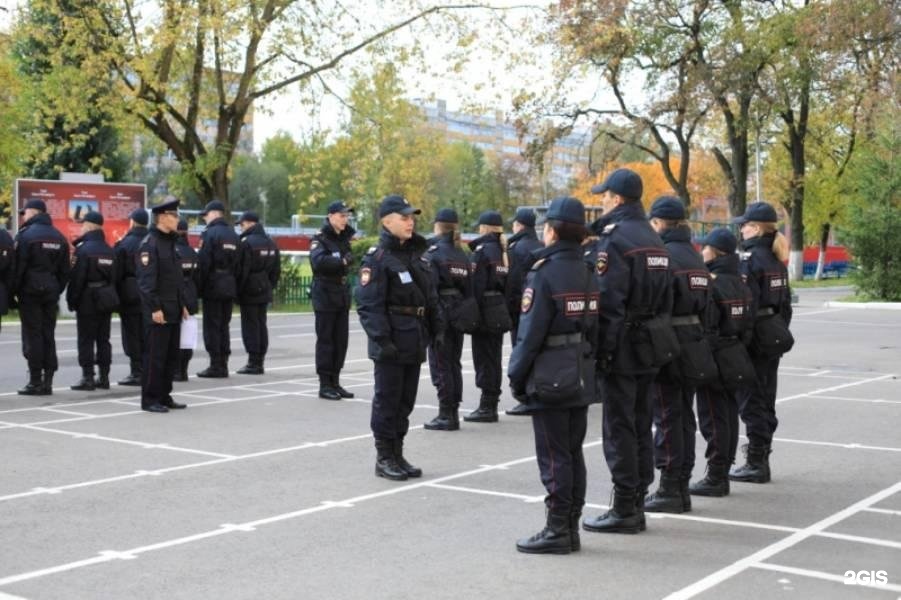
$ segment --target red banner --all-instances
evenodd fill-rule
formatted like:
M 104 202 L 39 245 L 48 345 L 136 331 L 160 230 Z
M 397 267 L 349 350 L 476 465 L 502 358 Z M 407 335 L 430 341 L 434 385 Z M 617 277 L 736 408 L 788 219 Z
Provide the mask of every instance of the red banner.
M 104 218 L 104 230 L 107 243 L 111 246 L 125 235 L 129 228 L 129 215 L 134 209 L 146 206 L 146 186 L 142 184 L 110 183 L 89 183 L 65 181 L 18 179 L 16 183 L 16 196 L 15 209 L 17 214 L 29 200 L 39 199 L 44 201 L 54 226 L 62 232 L 70 242 L 81 235 L 81 226 L 80 219 L 89 211 L 100 212 Z M 15 221 L 17 231 L 24 219 L 20 215 Z

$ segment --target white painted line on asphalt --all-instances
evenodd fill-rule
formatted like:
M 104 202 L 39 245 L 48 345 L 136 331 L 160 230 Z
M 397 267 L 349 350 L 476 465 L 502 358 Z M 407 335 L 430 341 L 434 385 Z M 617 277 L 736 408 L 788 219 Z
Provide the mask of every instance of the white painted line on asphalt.
M 44 407 L 40 409 L 47 412 L 49 412 L 72 415 L 79 416 L 88 417 L 95 416 L 91 413 L 87 413 L 75 411 L 70 411 L 62 409 L 55 408 L 49 407 Z
M 833 532 L 823 532 L 816 534 L 818 537 L 822 537 L 865 544 L 885 547 L 897 549 L 901 549 L 901 542 L 897 542 L 892 540 L 887 540 L 879 538 L 875 538 L 864 536 L 858 536 Z
M 870 506 L 901 491 L 901 481 L 878 492 L 801 530 L 746 557 L 737 561 L 678 591 L 666 596 L 666 600 L 687 600 L 723 582 L 753 566 L 819 533 Z
M 777 442 L 793 443 L 797 444 L 810 445 L 834 447 L 846 449 L 861 450 L 867 450 L 889 452 L 901 452 L 901 448 L 876 446 L 861 444 L 853 442 L 845 443 L 831 442 L 808 440 L 802 440 L 787 438 L 782 438 L 778 437 L 773 440 Z
M 897 328 L 901 327 L 901 324 L 895 323 L 869 322 L 845 321 L 839 321 L 819 319 L 803 319 L 804 323 L 810 323 L 834 325 L 847 325 L 857 327 L 877 327 L 881 329 L 890 328 Z
M 823 370 L 813 373 L 812 373 L 807 376 L 814 377 L 822 376 L 833 372 L 830 370 Z
M 901 517 L 901 510 L 895 510 L 876 508 L 867 508 L 863 511 L 869 512 L 892 515 Z
M 810 373 L 788 372 L 782 372 L 780 368 L 779 376 L 792 377 L 803 377 L 808 378 L 813 377 L 821 379 L 848 380 L 854 380 L 859 381 L 867 378 L 872 374 L 868 374 L 864 377 L 849 374 L 847 375 L 836 374 L 828 375 L 819 375 Z M 835 373 L 833 370 L 829 372 Z
M 871 589 L 897 592 L 901 592 L 901 585 L 889 584 L 863 584 L 847 585 L 848 579 L 843 576 L 835 574 L 818 571 L 760 562 L 749 565 L 749 568 L 759 569 L 789 574 L 841 583 L 847 586 L 848 590 L 849 596 L 856 587 L 866 587 Z
M 316 336 L 316 332 L 306 332 L 308 333 L 286 334 L 275 336 L 280 339 L 295 338 L 308 337 L 312 337 Z M 365 333 L 365 331 L 361 329 L 349 330 L 349 334 L 358 333 Z
M 830 387 L 814 390 L 777 399 L 775 404 L 778 404 L 790 400 L 805 397 L 809 397 L 815 394 L 818 394 L 835 391 L 846 388 L 889 379 L 896 377 L 894 374 L 887 374 L 879 376 Z
M 901 404 L 901 400 L 889 400 L 880 398 L 872 399 L 825 395 L 824 395 L 818 395 L 813 398 L 820 399 L 867 403 L 884 404 Z
M 820 310 L 801 312 L 794 312 L 792 318 L 793 321 L 798 318 L 801 318 L 809 315 L 824 314 L 839 312 L 843 311 L 845 309 L 839 308 L 831 309 Z
M 532 503 L 543 502 L 545 495 L 532 496 L 474 488 L 462 486 L 456 486 L 444 484 L 430 484 L 429 487 L 451 491 L 466 492 L 466 493 L 501 497 L 519 499 L 527 503 Z
M 19 596 L 15 596 L 11 594 L 0 592 L 0 600 L 27 600 L 26 598 Z

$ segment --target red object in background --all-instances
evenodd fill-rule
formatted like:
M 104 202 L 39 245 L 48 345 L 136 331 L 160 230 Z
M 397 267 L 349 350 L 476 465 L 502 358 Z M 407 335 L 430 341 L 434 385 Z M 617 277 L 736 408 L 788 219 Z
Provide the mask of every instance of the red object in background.
M 825 258 L 825 264 L 829 264 L 835 262 L 844 262 L 846 263 L 850 261 L 850 256 L 845 246 L 827 246 Z M 816 264 L 819 258 L 819 248 L 815 246 L 805 247 L 803 254 L 803 262 Z
M 271 234 L 272 237 L 280 251 L 309 251 L 311 243 L 311 235 L 305 234 Z M 189 244 L 195 248 L 199 248 L 200 234 L 191 232 L 189 235 Z
M 134 209 L 146 207 L 146 187 L 142 184 L 110 183 L 94 183 L 66 181 L 18 179 L 16 183 L 15 208 L 16 214 L 14 220 L 16 232 L 24 220 L 18 213 L 30 199 L 39 199 L 44 201 L 54 226 L 71 242 L 81 235 L 81 223 L 77 220 L 90 210 L 100 212 L 104 218 L 104 230 L 107 243 L 111 246 L 125 235 L 129 228 L 129 215 Z

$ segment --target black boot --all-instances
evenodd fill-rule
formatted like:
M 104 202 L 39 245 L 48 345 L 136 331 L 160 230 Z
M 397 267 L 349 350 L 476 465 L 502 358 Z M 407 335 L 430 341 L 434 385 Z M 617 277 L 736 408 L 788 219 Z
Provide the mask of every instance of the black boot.
M 97 379 L 95 384 L 97 389 L 108 390 L 110 389 L 110 384 L 109 377 L 110 365 L 99 367 L 99 375 Z
M 256 375 L 260 375 L 264 374 L 261 357 L 259 355 L 251 354 L 248 358 L 248 363 L 237 371 L 238 374 Z
M 732 470 L 729 474 L 729 479 L 733 481 L 757 483 L 766 483 L 770 481 L 770 471 L 768 461 L 769 448 L 763 445 L 757 446 L 752 444 L 747 446 L 746 455 L 746 464 Z
M 582 510 L 573 508 L 569 515 L 571 542 L 571 550 L 574 552 L 580 551 L 581 547 L 580 532 L 580 523 L 582 514 Z
M 439 414 L 432 420 L 424 424 L 424 429 L 431 430 L 454 431 L 459 430 L 459 420 L 457 407 L 449 405 L 441 405 L 439 408 Z
M 320 382 L 319 397 L 323 399 L 332 400 L 341 400 L 342 398 L 340 393 L 332 387 L 332 375 L 319 375 Z
M 727 476 L 727 466 L 708 463 L 707 472 L 703 479 L 691 485 L 689 489 L 691 495 L 711 497 L 723 497 L 729 495 L 729 480 Z
M 680 487 L 680 480 L 679 476 L 661 472 L 659 487 L 655 493 L 645 497 L 644 510 L 648 512 L 659 512 L 676 514 L 680 514 L 684 511 Z
M 588 531 L 604 533 L 626 533 L 633 534 L 641 532 L 641 518 L 636 507 L 636 490 L 626 490 L 615 487 L 612 507 L 608 512 L 594 519 L 585 519 L 582 524 L 583 528 Z
M 130 373 L 123 379 L 117 382 L 118 385 L 127 386 L 141 386 L 141 375 L 142 369 L 140 361 L 130 360 Z
M 566 513 L 561 514 L 548 512 L 545 528 L 529 538 L 518 540 L 515 547 L 519 552 L 535 554 L 569 554 L 572 550 L 572 542 L 570 532 L 570 515 Z
M 497 406 L 499 398 L 495 396 L 490 396 L 483 393 L 480 398 L 480 402 L 479 407 L 468 415 L 464 417 L 464 421 L 469 422 L 479 422 L 483 423 L 498 422 Z
M 691 503 L 691 496 L 689 488 L 690 479 L 690 475 L 680 477 L 680 491 L 683 507 L 683 512 L 691 512 L 692 508 Z
M 422 470 L 409 463 L 403 456 L 403 438 L 396 438 L 394 441 L 394 454 L 396 463 L 406 475 L 409 478 L 418 478 L 422 476 Z
M 70 386 L 70 389 L 77 391 L 94 391 L 96 387 L 94 379 L 94 371 L 92 367 L 86 368 L 82 367 L 83 374 L 80 380 L 74 385 Z
M 203 378 L 228 378 L 227 363 L 228 362 L 217 356 L 211 356 L 210 365 L 208 368 L 197 373 L 197 376 Z
M 53 385 L 54 371 L 44 369 L 41 384 L 41 395 L 53 395 Z
M 334 375 L 331 380 L 333 389 L 343 398 L 354 398 L 354 393 L 350 392 L 344 388 L 339 384 L 339 375 Z
M 407 480 L 408 476 L 404 470 L 399 466 L 395 458 L 394 449 L 394 440 L 375 439 L 375 444 L 377 452 L 377 458 L 375 466 L 375 476 L 382 477 L 392 480 L 399 481 Z
M 519 403 L 512 408 L 505 411 L 505 414 L 512 416 L 528 416 L 531 414 L 529 406 L 523 403 Z
M 635 495 L 635 507 L 639 525 L 639 531 L 645 531 L 646 529 L 645 502 L 647 494 L 647 488 L 640 488 Z
M 42 387 L 41 370 L 29 370 L 29 380 L 24 387 L 16 391 L 20 395 L 42 395 Z

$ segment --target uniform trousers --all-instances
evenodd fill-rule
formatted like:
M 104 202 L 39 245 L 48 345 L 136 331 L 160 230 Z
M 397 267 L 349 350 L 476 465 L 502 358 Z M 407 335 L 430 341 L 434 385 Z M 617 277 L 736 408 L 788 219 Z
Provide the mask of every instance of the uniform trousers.
M 102 368 L 108 369 L 111 363 L 112 352 L 110 340 L 111 324 L 111 313 L 86 313 L 78 312 L 76 316 L 78 359 L 79 366 L 85 369 L 92 369 L 95 363 Z
M 546 490 L 545 504 L 549 512 L 557 514 L 567 514 L 571 512 L 580 512 L 585 503 L 586 485 L 586 469 L 583 451 L 583 445 L 587 428 L 587 406 L 568 409 L 535 410 L 531 413 L 536 447 L 536 454 L 541 480 Z
M 739 427 L 738 406 L 734 392 L 728 390 L 718 381 L 712 385 L 702 386 L 697 389 L 697 401 L 698 419 L 701 432 L 707 443 L 705 455 L 708 463 L 715 465 L 731 465 L 734 461 L 738 445 Z
M 212 359 L 216 358 L 227 359 L 230 354 L 230 338 L 229 327 L 232 315 L 233 301 L 209 300 L 203 299 L 203 336 L 205 348 Z
M 420 376 L 421 364 L 402 364 L 384 361 L 374 361 L 374 395 L 372 401 L 371 428 L 376 440 L 404 439 L 409 427 L 409 418 L 415 403 Z
M 42 370 L 54 372 L 58 369 L 58 360 L 55 341 L 55 330 L 58 312 L 58 305 L 56 300 L 48 302 L 41 302 L 35 299 L 24 297 L 19 301 L 19 311 L 21 322 L 21 330 L 23 354 L 26 359 L 30 371 L 38 371 Z
M 141 361 L 144 345 L 144 326 L 142 313 L 139 311 L 135 312 L 120 312 L 120 321 L 123 351 L 128 358 L 132 361 Z
M 603 375 L 600 380 L 601 396 L 604 404 L 603 417 L 603 445 L 605 457 L 615 487 L 625 490 L 646 490 L 654 479 L 651 405 L 649 398 L 649 389 L 654 379 L 654 373 L 636 375 L 613 372 Z
M 769 446 L 778 425 L 775 406 L 776 400 L 778 369 L 780 358 L 768 358 L 751 355 L 752 360 L 757 376 L 756 385 L 752 383 L 740 391 L 737 396 L 741 418 L 745 424 L 747 436 L 751 445 L 756 446 Z
M 501 395 L 502 373 L 502 361 L 503 333 L 474 333 L 471 337 L 473 361 L 476 374 L 476 385 L 481 391 L 483 395 L 498 399 Z
M 693 409 L 694 389 L 672 380 L 662 380 L 658 377 L 651 387 L 651 399 L 653 410 L 653 419 L 656 430 L 654 436 L 654 455 L 656 468 L 673 477 L 690 476 L 695 462 L 695 451 L 696 423 Z
M 439 351 L 434 344 L 430 342 L 428 356 L 431 380 L 436 389 L 440 406 L 457 407 L 461 404 L 463 387 L 461 359 L 464 339 L 464 334 L 452 328 L 445 331 L 444 343 Z
M 267 318 L 268 305 L 264 303 L 256 304 L 241 304 L 240 309 L 242 338 L 245 351 L 251 356 L 257 355 L 262 357 L 266 355 L 269 341 L 268 337 Z
M 340 310 L 338 311 L 315 311 L 316 349 L 316 375 L 337 377 L 344 365 L 348 346 L 349 326 L 349 310 Z
M 143 408 L 153 404 L 167 404 L 172 401 L 171 394 L 173 387 L 173 380 L 179 365 L 179 358 L 180 332 L 181 326 L 180 322 L 175 323 L 155 324 L 146 318 L 145 323 L 145 350 L 143 354 L 142 391 L 141 403 Z

